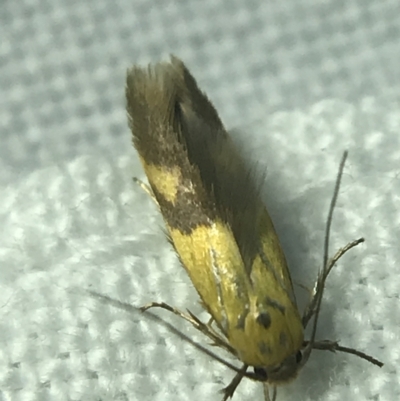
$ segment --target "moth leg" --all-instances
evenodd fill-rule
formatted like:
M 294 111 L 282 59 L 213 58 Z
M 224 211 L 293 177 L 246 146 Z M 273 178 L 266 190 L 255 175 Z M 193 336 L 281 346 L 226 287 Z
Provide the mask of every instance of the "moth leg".
M 198 326 L 196 328 L 212 340 L 212 346 L 218 346 L 223 348 L 235 356 L 237 356 L 234 348 L 229 345 L 226 341 L 219 333 L 215 331 L 211 324 L 214 320 L 212 317 L 207 324 L 202 322 L 194 315 L 188 310 L 190 317 L 195 321 L 196 321 Z
M 317 311 L 318 300 L 320 295 L 323 290 L 328 276 L 334 266 L 341 257 L 351 249 L 363 242 L 364 242 L 364 238 L 360 238 L 349 243 L 345 246 L 339 249 L 336 253 L 332 258 L 328 260 L 327 264 L 324 268 L 319 274 L 313 289 L 312 292 L 312 297 L 310 301 L 304 311 L 302 319 L 303 327 L 306 327 L 309 321 L 312 317 Z
M 237 373 L 228 385 L 223 389 L 220 391 L 224 394 L 223 399 L 223 401 L 227 401 L 228 399 L 232 397 L 236 389 L 240 383 L 244 376 L 247 370 L 248 366 L 249 365 L 243 365 L 241 369 Z
M 314 342 L 312 346 L 313 349 L 323 350 L 327 350 L 333 352 L 340 351 L 338 352 L 343 352 L 355 355 L 381 368 L 384 364 L 382 362 L 371 356 L 355 349 L 347 347 L 340 346 L 338 342 L 329 340 L 324 340 L 322 341 Z
M 164 309 L 169 311 L 189 322 L 195 327 L 197 328 L 197 322 L 188 315 L 174 307 L 171 306 L 163 302 L 157 303 L 159 302 L 152 302 L 141 307 L 138 309 L 142 312 L 144 312 L 151 308 L 155 308 L 156 307 Z
M 223 348 L 232 354 L 236 356 L 235 350 L 214 330 L 206 324 L 202 322 L 193 314 L 188 310 L 187 314 L 174 307 L 162 302 L 152 302 L 138 309 L 143 312 L 151 308 L 158 307 L 169 311 L 187 321 L 195 328 L 199 331 L 206 335 L 208 338 L 212 340 L 213 345 Z
M 156 204 L 158 207 L 158 203 L 150 186 L 139 179 L 135 177 L 133 177 L 133 181 L 143 189 L 152 199 Z
M 213 326 L 214 321 L 215 323 L 214 317 L 213 319 L 212 315 L 206 324 L 210 331 L 212 331 L 218 335 L 214 329 Z

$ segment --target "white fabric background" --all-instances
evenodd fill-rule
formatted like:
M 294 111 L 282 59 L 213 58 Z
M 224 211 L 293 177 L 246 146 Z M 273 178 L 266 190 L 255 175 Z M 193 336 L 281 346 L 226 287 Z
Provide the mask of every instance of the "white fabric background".
M 130 139 L 124 108 L 124 71 L 134 63 L 144 64 L 165 59 L 171 52 L 182 58 L 214 103 L 228 128 L 236 128 L 234 136 L 245 145 L 245 155 L 266 172 L 265 198 L 287 254 L 294 280 L 310 286 L 321 263 L 325 218 L 340 157 L 345 148 L 350 152 L 333 226 L 331 252 L 353 239 L 365 235 L 366 243 L 349 253 L 339 264 L 328 282 L 318 338 L 340 339 L 343 345 L 354 346 L 385 361 L 382 370 L 352 356 L 315 352 L 297 380 L 280 391 L 278 400 L 400 400 L 399 372 L 400 360 L 400 139 L 400 6 L 398 0 L 282 0 L 204 0 L 200 1 L 140 0 L 1 1 L 0 19 L 0 400 L 108 401 L 113 400 L 221 400 L 218 392 L 234 374 L 151 320 L 113 308 L 81 292 L 88 288 L 137 306 L 157 299 L 200 313 L 198 297 L 162 233 L 162 220 L 150 199 L 130 181 L 133 176 L 144 177 Z M 262 386 L 245 379 L 235 395 L 236 400 L 262 400 Z M 159 314 L 204 345 L 206 340 L 167 312 Z

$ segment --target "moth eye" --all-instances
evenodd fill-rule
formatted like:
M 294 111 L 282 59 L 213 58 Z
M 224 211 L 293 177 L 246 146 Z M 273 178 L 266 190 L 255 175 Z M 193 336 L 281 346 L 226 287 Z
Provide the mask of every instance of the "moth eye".
M 254 372 L 256 375 L 258 380 L 262 381 L 266 381 L 268 380 L 268 376 L 266 370 L 263 368 L 258 367 L 254 367 Z
M 261 325 L 266 329 L 267 329 L 270 327 L 271 323 L 271 319 L 270 315 L 266 312 L 263 312 L 259 314 L 256 319 L 257 323 Z
M 301 351 L 299 351 L 297 352 L 295 358 L 296 356 L 296 363 L 298 364 L 300 363 L 302 359 L 302 355 Z

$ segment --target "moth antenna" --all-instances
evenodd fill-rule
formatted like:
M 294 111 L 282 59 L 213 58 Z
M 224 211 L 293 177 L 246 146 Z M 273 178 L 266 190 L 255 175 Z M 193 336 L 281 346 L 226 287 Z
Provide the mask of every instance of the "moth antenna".
M 269 390 L 271 386 L 270 387 L 267 383 L 263 383 L 264 401 L 276 401 L 277 395 L 277 388 L 276 386 L 272 386 L 272 399 L 271 397 L 270 390 Z
M 336 343 L 332 342 L 325 343 L 323 342 L 315 342 L 316 330 L 326 279 L 335 264 L 346 252 L 364 241 L 364 238 L 360 238 L 351 242 L 341 249 L 330 259 L 328 258 L 329 252 L 329 243 L 330 231 L 333 218 L 333 213 L 336 205 L 345 164 L 348 154 L 347 150 L 343 154 L 339 168 L 333 195 L 331 202 L 327 219 L 324 243 L 323 266 L 322 274 L 318 280 L 317 285 L 317 296 L 314 321 L 311 337 L 304 352 L 302 364 L 304 364 L 308 359 L 312 349 L 323 349 L 333 351 L 331 352 L 339 351 L 355 355 L 376 365 L 382 367 L 383 363 L 369 355 L 357 350 L 347 347 L 343 347 Z
M 343 154 L 339 167 L 333 194 L 330 205 L 326 224 L 324 242 L 323 264 L 322 281 L 320 286 L 318 290 L 314 321 L 310 340 L 308 345 L 304 353 L 303 358 L 303 364 L 307 361 L 310 355 L 315 338 L 320 309 L 323 296 L 324 288 L 324 279 L 326 272 L 330 270 L 328 265 L 329 245 L 330 232 L 332 223 L 333 215 L 336 204 L 338 197 L 342 177 L 346 160 L 348 155 L 347 149 Z

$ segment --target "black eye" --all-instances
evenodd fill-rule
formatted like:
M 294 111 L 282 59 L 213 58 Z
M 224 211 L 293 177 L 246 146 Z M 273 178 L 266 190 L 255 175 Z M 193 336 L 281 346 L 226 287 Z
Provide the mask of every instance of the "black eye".
M 258 380 L 261 381 L 267 381 L 267 379 L 268 379 L 266 370 L 263 368 L 258 367 L 254 367 L 254 372 L 256 375 Z
M 296 362 L 297 364 L 301 362 L 302 358 L 302 354 L 301 351 L 298 351 L 295 357 L 296 357 Z

